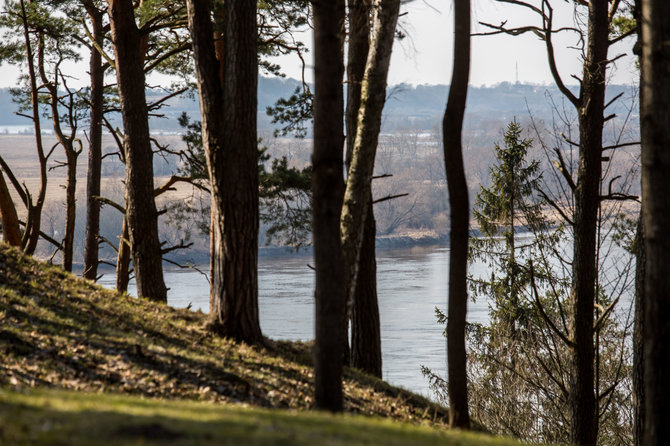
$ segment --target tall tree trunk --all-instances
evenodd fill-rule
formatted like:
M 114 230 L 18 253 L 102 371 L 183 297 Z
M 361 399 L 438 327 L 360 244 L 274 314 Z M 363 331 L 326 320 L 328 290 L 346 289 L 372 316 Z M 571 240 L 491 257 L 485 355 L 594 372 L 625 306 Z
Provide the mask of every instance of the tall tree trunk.
M 256 6 L 256 0 L 238 0 L 234 2 L 224 2 L 224 71 L 223 100 L 224 110 L 223 195 L 216 198 L 222 200 L 223 218 L 223 280 L 224 294 L 216 299 L 212 314 L 222 334 L 249 343 L 259 343 L 263 341 L 260 328 L 258 306 L 257 266 L 259 222 L 257 120 L 257 80 L 258 76 Z
M 455 0 L 454 13 L 455 30 L 453 72 L 446 109 L 443 121 L 443 130 L 445 166 L 448 186 L 451 218 L 450 239 L 450 254 L 448 292 L 447 352 L 448 366 L 448 383 L 450 422 L 451 427 L 469 428 L 470 424 L 468 408 L 465 339 L 465 327 L 467 307 L 467 287 L 466 283 L 467 269 L 469 210 L 469 200 L 462 155 L 462 127 L 468 89 L 470 58 L 470 0 Z
M 187 5 L 190 31 L 192 36 L 200 96 L 204 147 L 206 152 L 210 182 L 212 186 L 211 237 L 210 327 L 219 333 L 247 343 L 263 343 L 258 313 L 257 274 L 258 218 L 258 158 L 256 132 L 257 89 L 256 20 L 256 1 L 248 0 L 224 4 L 221 16 L 224 28 L 223 52 L 220 43 L 216 47 L 208 3 L 198 0 L 188 0 Z M 220 65 L 223 64 L 223 86 Z M 217 61 L 217 54 L 225 59 Z
M 222 40 L 213 41 L 214 32 L 210 17 L 210 11 L 208 3 L 202 0 L 187 0 L 188 25 L 192 40 L 194 57 L 200 100 L 203 147 L 205 151 L 211 192 L 210 231 L 210 311 L 215 308 L 216 302 L 224 294 L 223 277 L 222 232 L 223 222 L 219 220 L 222 213 L 220 196 L 224 193 L 223 180 L 223 94 L 221 69 L 222 61 L 217 60 L 216 48 L 222 46 Z
M 348 0 L 348 21 L 349 25 L 347 63 L 346 69 L 347 73 L 347 95 L 345 115 L 346 135 L 346 155 L 345 159 L 347 172 L 350 167 L 353 155 L 361 98 L 361 87 L 364 75 L 369 49 L 371 0 Z
M 344 68 L 343 54 L 345 7 L 344 0 L 313 1 L 314 43 L 314 74 L 315 88 L 313 109 L 314 117 L 314 141 L 312 159 L 313 241 L 316 272 L 315 277 L 315 404 L 316 408 L 339 412 L 343 407 L 342 377 L 343 347 L 346 339 L 345 320 L 345 270 L 341 247 L 339 226 L 344 187 L 343 178 L 343 111 L 344 105 L 342 87 Z
M 368 55 L 361 90 L 360 106 L 356 131 L 356 135 L 349 168 L 342 210 L 340 227 L 342 246 L 347 277 L 347 308 L 353 308 L 357 284 L 361 247 L 371 199 L 371 181 L 374 169 L 374 163 L 381 123 L 382 113 L 386 96 L 386 87 L 393 43 L 400 4 L 400 0 L 377 0 L 374 5 L 373 32 L 371 45 Z
M 121 234 L 118 246 L 116 269 L 116 290 L 120 292 L 127 292 L 129 281 L 129 271 L 131 256 L 131 248 L 129 240 L 129 232 L 127 216 L 124 215 Z
M 635 245 L 636 268 L 635 275 L 635 295 L 634 318 L 633 345 L 633 394 L 634 428 L 633 435 L 634 445 L 639 446 L 643 446 L 642 440 L 644 427 L 645 413 L 644 358 L 644 323 L 645 301 L 645 285 L 646 263 L 645 242 L 643 220 L 642 215 L 640 215 L 636 234 Z
M 141 37 L 134 18 L 133 4 L 131 0 L 109 0 L 109 13 L 114 47 L 119 94 L 125 135 L 124 139 L 126 167 L 127 204 L 126 208 L 131 246 L 138 296 L 160 302 L 167 302 L 167 292 L 163 278 L 161 250 L 158 235 L 158 215 L 154 199 L 153 170 L 153 155 L 150 140 L 145 92 L 145 79 L 143 67 L 143 55 L 141 51 Z
M 21 243 L 21 235 L 19 226 L 19 222 L 15 206 L 9 192 L 2 170 L 0 170 L 0 214 L 2 226 L 3 238 L 4 241 L 11 246 L 20 247 Z
M 376 227 L 374 217 L 371 192 L 361 248 L 359 272 L 351 317 L 351 365 L 370 374 L 381 378 L 382 363 L 381 354 L 381 338 L 378 305 L 375 248 Z M 361 87 L 369 49 L 371 0 L 348 0 L 348 20 L 349 24 L 347 70 L 346 134 L 346 169 L 349 169 L 354 149 L 361 95 Z
M 62 265 L 64 270 L 68 271 L 72 271 L 73 261 L 74 236 L 76 217 L 76 172 L 78 152 L 74 151 L 72 145 L 72 141 L 70 141 L 70 146 L 66 151 L 67 169 L 66 196 L 66 211 L 65 226 L 63 243 L 63 261 Z
M 101 194 L 102 146 L 102 120 L 104 100 L 104 73 L 101 54 L 94 46 L 91 50 L 89 68 L 90 72 L 90 116 L 87 183 L 86 200 L 87 209 L 86 213 L 87 219 L 85 236 L 83 277 L 90 280 L 97 280 L 99 256 L 100 208 L 100 202 L 95 198 Z M 92 2 L 85 2 L 84 4 L 91 22 L 93 40 L 98 47 L 102 49 L 104 36 L 103 25 L 103 12 L 99 11 Z
M 377 296 L 375 246 L 376 225 L 372 213 L 372 201 L 370 197 L 368 207 L 369 215 L 365 222 L 365 230 L 361 249 L 358 276 L 352 313 L 352 325 L 351 362 L 352 366 L 374 376 L 381 378 L 382 374 L 382 359 L 379 310 Z
M 633 446 L 643 446 L 645 411 L 644 366 L 644 335 L 645 287 L 646 259 L 644 229 L 642 213 L 639 214 L 635 242 L 635 258 L 636 262 L 635 277 L 633 348 L 633 414 L 634 418 L 633 441 Z M 638 58 L 640 68 L 643 72 L 641 51 L 642 41 L 641 0 L 634 0 L 633 14 L 636 24 L 637 40 L 632 51 Z M 645 100 L 640 98 L 641 104 Z M 642 89 L 639 94 L 643 94 Z
M 642 200 L 646 258 L 644 332 L 644 364 L 645 410 L 644 445 L 658 445 L 667 444 L 670 438 L 670 363 L 670 265 L 670 195 L 667 190 L 670 170 L 670 67 L 670 2 L 663 0 L 642 0 L 642 24 L 643 46 L 641 109 L 642 151 Z
M 26 205 L 28 212 L 25 231 L 22 237 L 21 244 L 22 248 L 25 253 L 30 255 L 34 253 L 39 239 L 41 226 L 41 215 L 46 196 L 47 180 L 47 156 L 44 151 L 41 128 L 40 112 L 39 107 L 39 93 L 37 85 L 37 75 L 34 62 L 34 55 L 28 27 L 28 19 L 25 6 L 25 0 L 20 1 L 25 44 L 26 46 L 26 59 L 28 67 L 28 71 L 31 99 L 31 107 L 34 130 L 39 166 L 40 176 L 40 186 L 36 202 L 28 195 Z
M 572 444 L 595 445 L 597 439 L 598 421 L 594 382 L 594 316 L 596 269 L 596 237 L 601 176 L 602 142 L 609 28 L 607 0 L 594 0 L 589 3 L 587 59 L 584 64 L 583 79 L 578 112 L 580 138 L 579 163 L 575 193 L 573 277 L 571 290 L 572 336 L 571 362 L 572 370 L 569 391 L 570 419 L 570 440 Z

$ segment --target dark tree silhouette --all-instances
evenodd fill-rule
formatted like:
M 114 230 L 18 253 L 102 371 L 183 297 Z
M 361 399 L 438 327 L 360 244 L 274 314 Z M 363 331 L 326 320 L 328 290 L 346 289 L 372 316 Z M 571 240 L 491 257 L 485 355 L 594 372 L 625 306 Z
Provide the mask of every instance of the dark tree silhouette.
M 344 187 L 343 177 L 344 107 L 342 84 L 344 69 L 343 55 L 345 6 L 344 0 L 312 1 L 314 28 L 314 142 L 312 158 L 313 234 L 314 258 L 316 270 L 315 349 L 315 404 L 317 408 L 338 412 L 343 409 L 342 376 L 344 346 L 346 338 L 345 317 L 346 276 L 340 240 L 340 217 Z
M 470 57 L 470 0 L 455 0 L 454 13 L 455 36 L 453 70 L 448 99 L 443 122 L 443 136 L 445 163 L 451 214 L 449 278 L 448 291 L 447 349 L 449 382 L 448 385 L 450 420 L 451 427 L 469 428 L 470 424 L 468 408 L 467 388 L 465 336 L 465 327 L 467 307 L 467 267 L 469 227 L 469 200 L 462 155 L 462 129 L 469 79 Z
M 642 0 L 641 7 L 643 45 L 642 49 L 641 116 L 642 151 L 642 200 L 644 233 L 646 257 L 644 313 L 644 368 L 645 408 L 644 445 L 666 445 L 670 439 L 670 380 L 670 323 L 670 215 L 670 195 L 668 191 L 668 177 L 670 173 L 670 103 L 670 15 L 670 2 L 663 0 Z

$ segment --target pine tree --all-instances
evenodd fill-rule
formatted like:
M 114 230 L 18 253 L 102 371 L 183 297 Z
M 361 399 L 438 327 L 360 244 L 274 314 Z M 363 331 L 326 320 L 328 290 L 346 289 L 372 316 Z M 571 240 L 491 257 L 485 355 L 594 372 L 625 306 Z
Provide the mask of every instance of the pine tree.
M 523 138 L 521 125 L 515 119 L 506 127 L 503 146 L 494 144 L 496 163 L 490 170 L 491 186 L 482 187 L 475 200 L 474 217 L 479 226 L 483 237 L 472 239 L 472 257 L 495 263 L 495 270 L 504 272 L 502 277 L 492 276 L 490 281 L 478 283 L 482 292 L 494 298 L 492 322 L 503 324 L 507 335 L 515 336 L 516 328 L 524 322 L 519 297 L 520 289 L 528 285 L 528 278 L 517 262 L 517 252 L 525 247 L 516 245 L 515 238 L 520 231 L 525 231 L 542 224 L 540 212 L 540 203 L 536 198 L 536 192 L 541 178 L 539 161 L 528 159 L 528 152 L 534 140 Z M 499 237 L 503 237 L 503 243 L 499 242 Z

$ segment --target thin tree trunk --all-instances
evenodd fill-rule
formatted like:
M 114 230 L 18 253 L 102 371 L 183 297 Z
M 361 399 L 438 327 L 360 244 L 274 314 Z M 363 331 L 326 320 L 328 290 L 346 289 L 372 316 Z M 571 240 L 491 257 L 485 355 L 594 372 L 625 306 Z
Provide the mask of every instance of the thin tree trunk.
M 222 46 L 222 41 L 217 40 L 216 46 L 213 39 L 214 33 L 210 17 L 210 11 L 208 3 L 202 0 L 187 0 L 188 25 L 192 40 L 194 57 L 200 100 L 203 147 L 205 151 L 211 192 L 210 229 L 210 312 L 215 308 L 216 302 L 224 292 L 223 283 L 222 244 L 222 222 L 219 217 L 222 213 L 220 196 L 224 193 L 223 179 L 223 126 L 222 122 L 223 112 L 223 97 L 222 78 L 220 68 L 222 64 L 217 60 L 215 47 Z
M 66 150 L 67 168 L 66 197 L 66 212 L 65 227 L 63 243 L 63 269 L 66 271 L 72 271 L 73 261 L 74 236 L 76 217 L 76 172 L 78 153 L 72 150 L 72 147 Z
M 131 255 L 131 249 L 129 241 L 129 231 L 127 217 L 123 216 L 122 230 L 118 247 L 116 267 L 116 290 L 120 292 L 127 292 L 129 280 L 129 270 Z
M 102 147 L 102 120 L 104 100 L 104 72 L 101 55 L 97 48 L 92 47 L 90 57 L 90 117 L 88 157 L 87 188 L 86 196 L 87 212 L 84 253 L 84 262 L 83 277 L 90 280 L 97 280 L 99 256 L 100 208 L 100 204 L 96 197 L 101 195 Z M 93 39 L 97 46 L 102 48 L 104 36 L 103 27 L 103 13 L 97 10 L 94 4 L 86 2 L 85 6 L 91 22 Z
M 361 248 L 359 272 L 351 317 L 351 365 L 370 374 L 381 378 L 381 338 L 378 305 L 375 248 L 376 227 L 373 212 L 372 197 L 370 193 L 368 211 Z M 369 49 L 371 0 L 349 0 L 348 5 L 348 20 L 349 24 L 347 65 L 346 140 L 346 168 L 349 169 L 354 149 L 361 95 L 361 87 Z
M 39 93 L 37 85 L 37 75 L 34 63 L 34 56 L 28 26 L 28 20 L 26 12 L 24 0 L 20 0 L 25 44 L 26 46 L 26 59 L 28 67 L 29 84 L 31 91 L 31 99 L 32 117 L 39 165 L 40 177 L 40 186 L 37 197 L 37 200 L 33 202 L 29 195 L 26 205 L 28 212 L 25 231 L 21 243 L 24 253 L 31 255 L 35 251 L 40 234 L 42 209 L 45 201 L 47 182 L 47 156 L 44 151 L 41 128 L 41 124 L 39 106 Z
M 109 14 L 114 46 L 118 86 L 125 134 L 126 184 L 128 192 L 126 209 L 138 296 L 161 302 L 167 302 L 167 292 L 163 278 L 161 250 L 158 235 L 158 215 L 154 199 L 153 168 L 153 156 L 150 139 L 145 92 L 145 81 L 139 31 L 135 22 L 132 0 L 109 0 Z
M 642 25 L 643 45 L 641 109 L 642 149 L 642 200 L 646 258 L 644 332 L 644 366 L 645 410 L 644 445 L 666 445 L 670 438 L 670 363 L 670 263 L 670 196 L 668 189 L 670 168 L 670 65 L 670 2 L 663 0 L 642 0 Z
M 313 109 L 314 117 L 314 142 L 312 158 L 313 241 L 316 272 L 315 277 L 315 404 L 316 408 L 338 412 L 343 410 L 342 374 L 343 348 L 346 339 L 345 320 L 345 270 L 341 247 L 339 226 L 344 187 L 343 178 L 343 119 L 344 105 L 342 87 L 344 68 L 343 54 L 345 7 L 344 0 L 313 1 L 314 43 L 314 74 L 315 88 Z
M 448 383 L 450 422 L 451 427 L 469 428 L 470 424 L 468 408 L 465 339 L 465 327 L 467 307 L 467 288 L 466 283 L 467 269 L 469 210 L 469 200 L 462 155 L 462 125 L 466 102 L 469 77 L 470 55 L 470 0 L 455 0 L 454 13 L 455 33 L 453 74 L 443 124 L 445 167 L 447 179 L 451 212 L 448 314 L 447 337 Z
M 594 0 L 589 3 L 588 52 L 584 67 L 580 106 L 578 110 L 580 135 L 579 164 L 575 194 L 573 274 L 571 293 L 572 333 L 573 346 L 571 350 L 572 373 L 569 389 L 570 421 L 570 440 L 572 444 L 587 445 L 596 445 L 598 426 L 597 408 L 594 385 L 594 316 L 596 269 L 596 239 L 601 173 L 602 141 L 609 27 L 608 20 L 608 0 Z
M 381 126 L 382 111 L 385 103 L 387 79 L 393 43 L 400 4 L 400 0 L 377 1 L 374 6 L 373 33 L 371 46 L 368 56 L 361 91 L 361 101 L 353 152 L 348 174 L 340 223 L 341 229 L 342 246 L 347 276 L 347 307 L 352 308 L 356 290 L 360 255 L 364 231 L 371 195 L 371 183 L 379 133 Z
M 376 227 L 372 212 L 372 201 L 370 197 L 368 207 L 369 215 L 365 222 L 365 230 L 361 249 L 359 269 L 352 314 L 352 344 L 351 352 L 352 366 L 374 376 L 381 378 L 382 374 L 382 364 L 380 322 L 377 295 L 375 247 L 375 239 Z
M 15 206 L 9 192 L 2 170 L 0 170 L 0 215 L 2 223 L 3 240 L 11 246 L 20 247 L 21 243 L 21 235 L 19 226 L 19 222 Z
M 345 159 L 347 172 L 350 167 L 353 155 L 361 98 L 361 89 L 369 48 L 371 0 L 348 0 L 348 20 L 349 26 L 347 64 L 347 95 L 345 116 L 346 132 L 346 155 Z
M 633 394 L 634 428 L 633 435 L 634 445 L 639 446 L 643 446 L 642 441 L 643 437 L 645 414 L 644 358 L 644 332 L 645 290 L 646 259 L 644 229 L 642 215 L 639 216 L 635 245 L 636 268 L 635 281 L 635 297 L 633 343 Z

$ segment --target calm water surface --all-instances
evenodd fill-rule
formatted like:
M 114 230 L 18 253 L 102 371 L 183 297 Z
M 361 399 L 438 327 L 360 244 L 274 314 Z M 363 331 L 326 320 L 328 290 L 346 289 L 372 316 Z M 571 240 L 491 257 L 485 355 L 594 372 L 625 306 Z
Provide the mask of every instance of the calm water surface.
M 427 380 L 421 375 L 421 364 L 446 377 L 446 341 L 442 334 L 444 327 L 436 322 L 435 306 L 446 312 L 449 249 L 445 247 L 416 247 L 407 249 L 379 251 L 377 259 L 378 277 L 378 289 L 382 338 L 383 378 L 389 382 L 427 396 L 431 396 Z M 272 339 L 309 340 L 314 338 L 314 272 L 306 265 L 313 264 L 311 256 L 294 255 L 282 257 L 260 257 L 259 262 L 259 305 L 261 330 Z M 208 311 L 208 280 L 196 270 L 167 270 L 165 274 L 169 304 L 176 307 L 185 307 L 190 304 L 194 310 Z M 468 320 L 472 322 L 485 322 L 487 318 L 487 302 L 468 303 Z M 103 286 L 114 287 L 114 275 L 105 275 L 100 281 Z M 134 284 L 130 285 L 129 293 L 135 294 Z

